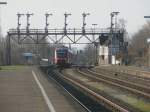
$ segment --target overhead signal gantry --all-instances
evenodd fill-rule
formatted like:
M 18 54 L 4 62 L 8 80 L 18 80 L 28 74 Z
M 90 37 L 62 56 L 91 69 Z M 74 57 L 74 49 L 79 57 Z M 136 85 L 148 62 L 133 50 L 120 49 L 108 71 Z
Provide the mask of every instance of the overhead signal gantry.
M 8 50 L 6 51 L 10 51 L 11 47 L 10 45 L 10 41 L 11 39 L 15 40 L 17 39 L 19 44 L 94 44 L 96 47 L 99 43 L 100 45 L 101 37 L 106 36 L 111 38 L 113 26 L 111 29 L 106 29 L 94 28 L 94 31 L 93 28 L 86 28 L 86 21 L 85 21 L 87 16 L 91 14 L 89 13 L 82 13 L 83 20 L 82 28 L 67 28 L 68 25 L 67 20 L 68 16 L 72 15 L 70 13 L 66 13 L 64 14 L 65 18 L 64 23 L 64 28 L 60 29 L 56 28 L 54 29 L 50 29 L 48 28 L 49 24 L 48 21 L 48 17 L 53 14 L 49 14 L 47 13 L 45 14 L 46 18 L 46 21 L 45 28 L 41 29 L 34 29 L 30 28 L 30 22 L 29 20 L 32 15 L 33 17 L 33 13 L 31 13 L 23 14 L 27 16 L 27 21 L 26 28 L 21 28 L 20 17 L 24 15 L 18 13 L 18 26 L 17 28 L 9 29 L 8 34 L 8 42 L 7 40 L 8 46 L 7 45 Z M 113 30 L 113 32 L 114 36 L 116 34 L 120 36 L 122 36 L 123 32 L 122 33 L 121 29 L 117 29 Z M 44 41 L 45 39 L 49 39 L 51 41 Z M 11 58 L 10 53 L 8 53 L 8 57 Z M 27 41 L 25 40 L 29 39 L 32 41 Z M 93 37 L 97 37 L 95 38 L 93 40 Z M 124 37 L 119 37 L 122 38 Z M 62 40 L 64 39 L 65 41 Z M 80 40 L 83 39 L 82 41 Z M 66 40 L 67 38 L 67 42 Z M 10 61 L 9 62 L 10 64 Z
M 26 28 L 21 28 L 20 18 L 23 14 L 20 14 L 18 12 L 18 25 L 17 29 L 9 29 L 8 33 L 8 37 L 12 38 L 16 38 L 17 37 L 19 43 L 26 44 L 35 44 L 33 43 L 40 44 L 45 44 L 47 43 L 42 43 L 43 40 L 47 38 L 51 39 L 49 40 L 51 41 L 46 44 L 60 44 L 58 43 L 67 44 L 89 44 L 99 42 L 99 36 L 101 36 L 103 34 L 109 35 L 110 34 L 110 30 L 108 29 L 103 29 L 95 28 L 94 30 L 91 28 L 86 28 L 86 21 L 85 21 L 87 16 L 91 14 L 87 13 L 82 13 L 83 21 L 82 28 L 67 28 L 68 24 L 67 21 L 67 17 L 71 15 L 70 13 L 66 13 L 64 14 L 65 18 L 64 23 L 64 28 L 62 29 L 50 29 L 48 28 L 49 24 L 48 21 L 48 17 L 53 14 L 49 14 L 47 13 L 45 14 L 46 18 L 46 22 L 45 27 L 44 29 L 34 29 L 30 28 L 30 22 L 29 20 L 32 15 L 33 17 L 33 13 L 30 14 L 30 13 L 25 14 L 27 18 L 27 23 Z M 33 42 L 31 43 L 25 43 L 24 41 L 29 38 L 33 40 Z M 80 40 L 82 39 L 84 38 L 89 42 L 81 42 Z M 120 29 L 118 29 L 112 33 L 117 33 L 121 32 Z M 62 42 L 63 39 L 67 39 L 71 42 Z M 93 35 L 97 37 L 93 41 Z

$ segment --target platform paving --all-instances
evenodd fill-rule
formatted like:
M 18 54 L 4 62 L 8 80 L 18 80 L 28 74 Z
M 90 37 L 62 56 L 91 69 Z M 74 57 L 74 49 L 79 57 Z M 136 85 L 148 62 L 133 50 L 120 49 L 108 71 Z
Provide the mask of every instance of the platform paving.
M 36 76 L 43 87 L 48 98 L 55 110 L 55 112 L 85 112 L 85 110 L 77 103 L 60 87 L 53 81 L 47 78 L 46 75 L 42 74 L 36 67 L 31 67 L 24 66 L 11 70 L 1 70 L 0 73 L 0 112 L 50 112 L 50 110 L 37 83 L 32 73 L 34 71 L 36 75 Z

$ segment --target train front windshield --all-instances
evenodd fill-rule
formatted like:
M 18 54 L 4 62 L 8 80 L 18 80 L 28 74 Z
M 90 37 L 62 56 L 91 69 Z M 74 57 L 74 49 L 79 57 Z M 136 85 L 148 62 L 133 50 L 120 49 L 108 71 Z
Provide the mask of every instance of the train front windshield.
M 66 58 L 67 56 L 67 50 L 57 50 L 57 57 L 60 58 Z

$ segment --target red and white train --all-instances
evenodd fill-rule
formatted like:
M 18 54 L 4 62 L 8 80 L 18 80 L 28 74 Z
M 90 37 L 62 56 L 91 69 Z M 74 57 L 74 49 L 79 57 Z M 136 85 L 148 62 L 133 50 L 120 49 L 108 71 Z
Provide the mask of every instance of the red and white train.
M 54 64 L 55 64 L 59 66 L 69 67 L 73 62 L 73 54 L 71 50 L 67 47 L 59 47 L 55 49 L 54 60 Z

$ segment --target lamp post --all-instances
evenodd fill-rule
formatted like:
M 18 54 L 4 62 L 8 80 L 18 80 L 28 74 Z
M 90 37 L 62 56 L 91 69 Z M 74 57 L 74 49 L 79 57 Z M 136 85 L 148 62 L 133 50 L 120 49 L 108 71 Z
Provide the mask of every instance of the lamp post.
M 9 50 L 10 50 L 10 45 L 8 48 L 8 53 L 7 51 L 8 55 L 7 60 L 8 58 L 7 62 L 10 66 L 11 62 L 11 58 Z M 2 32 L 1 28 L 2 28 L 0 23 L 0 42 L 1 40 L 1 35 L 2 37 L 1 30 Z M 0 5 L 6 5 L 8 3 L 6 2 L 0 2 Z M 8 40 L 9 40 L 9 39 L 8 38 Z
M 148 65 L 150 68 L 150 38 L 147 39 L 148 47 Z
M 6 5 L 8 3 L 6 2 L 0 2 L 0 5 Z M 0 35 L 1 37 L 1 33 L 0 31 Z
M 150 18 L 150 16 L 144 16 L 144 18 Z
M 116 34 L 117 24 L 117 15 L 121 12 L 111 12 L 110 17 L 111 15 L 111 20 L 110 33 L 111 37 L 110 40 L 111 38 L 110 49 L 110 58 L 111 64 L 117 64 L 116 63 L 116 44 L 115 46 L 116 42 L 115 41 L 117 40 L 115 38 L 116 38 Z M 113 63 L 112 62 L 113 48 L 114 48 L 115 59 L 114 60 L 115 62 Z M 114 38 L 114 28 L 115 30 L 115 36 Z M 113 37 L 114 39 L 114 44 L 113 43 Z M 114 19 L 115 19 L 115 20 L 114 21 Z
M 98 24 L 91 24 L 94 26 L 94 31 L 95 29 Z
M 95 33 L 96 27 L 98 24 L 92 24 L 93 28 L 93 32 Z M 94 35 L 93 34 L 93 43 L 95 39 Z
M 95 35 L 93 35 L 93 41 L 94 45 L 93 50 L 94 64 L 96 65 L 97 61 L 97 48 L 95 44 Z M 96 27 L 98 24 L 92 24 L 93 28 L 93 33 L 95 33 Z
M 150 38 L 147 39 L 148 47 L 148 65 L 150 68 Z M 150 16 L 144 16 L 144 18 L 149 19 L 150 17 Z
M 6 5 L 8 3 L 6 2 L 0 2 L 0 4 Z

